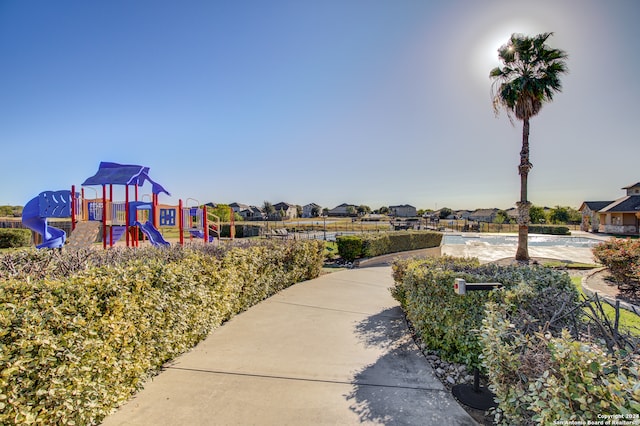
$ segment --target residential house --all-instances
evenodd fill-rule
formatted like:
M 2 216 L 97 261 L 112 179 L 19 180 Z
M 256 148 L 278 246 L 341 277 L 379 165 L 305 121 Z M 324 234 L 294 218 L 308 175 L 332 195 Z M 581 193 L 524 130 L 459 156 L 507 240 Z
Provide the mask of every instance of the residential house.
M 304 218 L 308 218 L 320 216 L 322 213 L 322 207 L 315 203 L 311 203 L 304 206 L 303 205 L 302 213 L 302 217 Z
M 328 216 L 342 216 L 344 217 L 357 215 L 357 206 L 350 204 L 344 203 L 328 211 Z
M 265 215 L 263 211 L 259 208 L 256 206 L 249 206 L 249 207 L 242 210 L 239 213 L 244 219 L 248 221 L 263 220 L 265 219 Z
M 598 232 L 600 223 L 599 218 L 598 212 L 613 202 L 614 201 L 584 201 L 578 210 L 582 213 L 581 230 L 587 232 Z
M 511 221 L 511 222 L 516 223 L 517 223 L 518 219 L 518 209 L 514 207 L 504 210 Z
M 473 213 L 469 215 L 468 219 L 471 221 L 483 222 L 488 223 L 492 223 L 495 218 L 497 214 L 498 210 L 496 207 L 491 209 L 476 209 Z
M 277 219 L 287 220 L 288 219 L 294 219 L 298 217 L 297 212 L 297 206 L 295 205 L 283 202 L 278 203 L 273 205 L 276 212 Z
M 228 205 L 231 207 L 234 212 L 235 213 L 239 213 L 243 210 L 251 208 L 250 207 L 250 206 L 245 204 L 234 202 Z
M 473 213 L 471 211 L 467 210 L 459 210 L 455 212 L 455 215 L 457 219 L 468 220 L 469 216 Z
M 597 210 L 598 220 L 598 232 L 614 234 L 628 235 L 640 233 L 640 181 L 631 185 L 621 188 L 626 191 L 626 195 L 602 207 Z M 593 209 L 600 207 L 596 202 L 584 202 L 579 210 L 583 213 L 583 223 L 586 215 L 592 216 Z M 593 230 L 593 221 L 591 224 Z
M 415 207 L 407 204 L 402 205 L 389 206 L 389 211 L 392 216 L 401 217 L 417 217 L 417 211 Z

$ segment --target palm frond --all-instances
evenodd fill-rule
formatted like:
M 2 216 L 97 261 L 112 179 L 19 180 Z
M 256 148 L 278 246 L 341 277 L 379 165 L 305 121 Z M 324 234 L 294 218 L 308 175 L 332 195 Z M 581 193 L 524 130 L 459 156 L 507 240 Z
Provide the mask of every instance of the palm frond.
M 521 120 L 537 115 L 544 103 L 552 100 L 554 94 L 562 90 L 560 75 L 569 71 L 566 65 L 567 53 L 561 50 L 548 47 L 546 42 L 553 33 L 548 32 L 531 37 L 516 33 L 512 34 L 508 42 L 498 49 L 498 57 L 504 65 L 490 70 L 489 77 L 493 80 L 491 94 L 494 111 L 497 115 L 501 109 L 505 110 L 513 124 L 512 115 Z

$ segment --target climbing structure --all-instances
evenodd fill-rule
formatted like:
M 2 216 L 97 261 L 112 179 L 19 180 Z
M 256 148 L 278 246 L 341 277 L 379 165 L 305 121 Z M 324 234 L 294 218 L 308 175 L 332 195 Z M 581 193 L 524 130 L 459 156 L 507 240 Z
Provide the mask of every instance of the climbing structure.
M 42 242 L 37 248 L 60 248 L 64 246 L 79 247 L 91 245 L 100 234 L 104 248 L 113 246 L 124 234 L 127 246 L 139 246 L 139 236 L 144 235 L 152 245 L 169 245 L 159 229 L 177 228 L 179 232 L 179 242 L 183 245 L 185 234 L 195 238 L 201 238 L 205 243 L 214 241 L 213 233 L 219 238 L 220 227 L 219 218 L 213 223 L 208 223 L 206 206 L 183 207 L 181 199 L 178 206 L 159 204 L 158 199 L 161 193 L 170 194 L 164 187 L 150 178 L 149 167 L 137 165 L 126 165 L 110 162 L 101 162 L 96 174 L 84 180 L 79 194 L 72 185 L 71 191 L 44 191 L 27 203 L 23 211 L 23 224 L 41 236 Z M 46 218 L 70 218 L 72 233 L 68 239 L 64 230 L 50 226 Z M 124 188 L 124 200 L 114 200 L 114 186 Z M 148 183 L 151 187 L 151 194 L 146 194 L 140 197 L 139 189 Z M 85 195 L 92 191 L 95 195 L 91 198 Z M 118 190 L 121 196 L 123 190 Z
M 149 177 L 149 167 L 137 165 L 125 165 L 109 162 L 101 162 L 97 173 L 83 182 L 82 186 L 102 186 L 102 199 L 87 200 L 83 197 L 86 208 L 82 210 L 87 212 L 86 220 L 98 220 L 102 222 L 103 247 L 112 246 L 124 233 L 127 245 L 138 245 L 138 228 L 142 231 L 153 245 L 168 245 L 157 228 L 156 210 L 159 193 L 171 194 L 167 190 Z M 152 202 L 143 202 L 138 200 L 138 188 L 148 182 L 151 184 L 152 196 Z M 125 201 L 113 201 L 113 185 L 123 185 L 125 190 Z M 131 200 L 130 187 L 134 188 L 133 200 Z M 144 223 L 140 221 L 144 215 L 145 219 Z

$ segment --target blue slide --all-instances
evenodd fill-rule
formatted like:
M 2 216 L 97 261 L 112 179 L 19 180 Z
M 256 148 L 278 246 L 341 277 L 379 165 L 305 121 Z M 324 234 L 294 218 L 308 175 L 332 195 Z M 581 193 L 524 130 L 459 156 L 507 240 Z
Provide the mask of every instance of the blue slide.
M 204 238 L 204 232 L 201 230 L 191 230 L 189 231 L 192 237 L 202 239 Z M 210 232 L 208 236 L 209 242 L 213 242 L 215 238 L 215 236 Z
M 112 226 L 112 231 L 107 232 L 105 237 L 106 243 L 107 245 L 111 245 L 112 243 L 110 239 L 111 235 L 112 232 L 113 234 L 113 243 L 118 242 L 124 233 L 125 235 L 126 227 L 124 226 Z
M 43 193 L 29 201 L 24 207 L 22 215 L 22 223 L 29 229 L 42 235 L 43 242 L 37 246 L 38 249 L 45 248 L 59 248 L 63 247 L 66 240 L 66 234 L 63 230 L 48 225 L 46 217 L 41 215 L 43 208 L 46 203 L 46 197 L 43 196 Z
M 162 235 L 153 225 L 149 220 L 144 224 L 136 221 L 135 225 L 140 227 L 141 231 L 146 235 L 151 243 L 155 246 L 167 246 L 171 244 L 165 240 Z

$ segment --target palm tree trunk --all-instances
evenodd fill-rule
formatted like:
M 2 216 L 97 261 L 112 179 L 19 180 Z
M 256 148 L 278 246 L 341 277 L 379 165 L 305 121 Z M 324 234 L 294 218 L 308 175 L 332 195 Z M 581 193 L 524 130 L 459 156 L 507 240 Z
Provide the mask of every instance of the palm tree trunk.
M 518 223 L 519 227 L 518 238 L 518 245 L 516 253 L 516 260 L 521 261 L 529 261 L 528 244 L 528 228 L 530 220 L 529 217 L 529 209 L 531 205 L 527 199 L 527 192 L 528 174 L 532 166 L 529 160 L 529 118 L 523 118 L 523 133 L 522 148 L 520 154 L 520 160 L 519 171 L 521 183 L 520 200 L 517 204 L 518 208 Z

